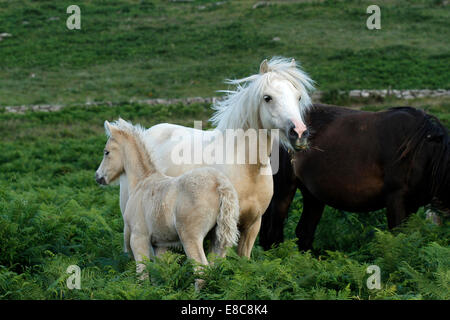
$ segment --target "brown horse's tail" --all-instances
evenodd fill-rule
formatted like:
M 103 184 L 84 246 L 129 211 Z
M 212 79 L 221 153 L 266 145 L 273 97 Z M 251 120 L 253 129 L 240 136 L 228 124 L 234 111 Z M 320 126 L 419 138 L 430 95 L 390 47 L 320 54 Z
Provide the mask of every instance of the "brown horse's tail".
M 215 232 L 214 251 L 223 257 L 226 252 L 226 248 L 231 247 L 237 244 L 239 237 L 238 225 L 239 217 L 239 205 L 237 192 L 227 177 L 223 174 L 218 174 L 218 185 L 217 189 L 219 196 L 220 203 L 219 208 L 219 212 L 217 220 L 217 224 Z

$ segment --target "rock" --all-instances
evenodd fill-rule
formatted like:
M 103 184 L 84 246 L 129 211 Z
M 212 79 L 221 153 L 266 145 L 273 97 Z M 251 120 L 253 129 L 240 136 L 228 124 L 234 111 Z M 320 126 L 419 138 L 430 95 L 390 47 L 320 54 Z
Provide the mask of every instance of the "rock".
M 8 33 L 1 33 L 0 36 L 0 41 L 4 40 L 2 39 L 5 38 L 13 36 L 12 35 Z
M 432 96 L 437 97 L 449 95 L 449 92 L 447 90 L 443 89 L 436 89 L 438 90 L 434 90 Z
M 408 99 L 406 100 L 413 99 L 414 99 L 414 97 L 410 90 L 405 90 L 401 91 L 401 97 L 404 99 Z
M 268 1 L 260 1 L 256 3 L 251 7 L 254 9 L 260 8 L 266 6 L 270 5 L 270 2 Z
M 416 98 L 422 98 L 426 97 L 426 95 L 419 91 L 419 93 L 418 91 L 415 95 Z
M 366 90 L 362 90 L 361 93 L 361 97 L 366 98 L 368 98 L 370 95 L 368 91 Z
M 428 220 L 432 222 L 434 224 L 439 226 L 442 225 L 442 221 L 440 217 L 437 212 L 434 211 L 430 209 L 429 208 L 426 212 L 426 220 Z
M 58 111 L 62 109 L 62 106 L 60 105 L 52 105 L 54 106 L 49 106 L 48 110 L 51 111 Z
M 361 97 L 361 91 L 359 90 L 350 90 L 349 93 L 349 97 L 352 98 L 357 98 Z
M 401 92 L 402 91 L 398 90 L 394 89 L 393 91 L 392 89 L 392 95 L 393 95 L 398 98 L 401 98 L 402 97 Z

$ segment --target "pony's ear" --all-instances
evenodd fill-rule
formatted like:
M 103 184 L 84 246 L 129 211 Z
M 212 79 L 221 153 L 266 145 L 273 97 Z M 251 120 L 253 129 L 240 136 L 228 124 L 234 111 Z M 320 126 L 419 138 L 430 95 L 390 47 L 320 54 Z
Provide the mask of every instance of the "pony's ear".
M 297 67 L 296 62 L 294 58 L 291 60 L 291 65 L 292 67 L 296 67 L 296 65 Z
M 269 70 L 268 62 L 267 59 L 264 59 L 260 65 L 260 74 L 263 74 L 268 72 Z
M 105 131 L 107 136 L 110 137 L 111 135 L 111 124 L 106 120 L 105 119 L 104 125 Z

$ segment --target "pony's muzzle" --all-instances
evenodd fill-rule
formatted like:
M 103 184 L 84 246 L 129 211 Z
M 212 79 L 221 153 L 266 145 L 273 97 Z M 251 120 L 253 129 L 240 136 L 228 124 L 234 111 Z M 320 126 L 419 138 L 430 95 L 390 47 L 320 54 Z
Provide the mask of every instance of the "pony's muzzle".
M 107 184 L 105 178 L 103 176 L 99 176 L 99 175 L 96 171 L 95 175 L 95 179 L 98 184 L 105 185 Z
M 304 150 L 308 149 L 309 145 L 308 141 L 310 136 L 309 130 L 305 130 L 302 134 L 300 138 L 296 140 L 296 150 Z
M 296 139 L 298 138 L 298 134 L 295 130 L 295 127 L 294 126 L 290 127 L 290 128 L 288 132 L 288 135 L 289 139 Z
M 305 150 L 308 146 L 308 142 L 309 132 L 306 128 L 306 130 L 302 132 L 301 136 L 299 136 L 298 132 L 295 126 L 292 122 L 287 131 L 287 136 L 289 141 L 291 145 L 295 151 Z
M 290 123 L 287 130 L 286 134 L 289 141 L 293 147 L 295 146 L 295 142 L 299 137 L 299 136 L 296 130 L 295 131 L 295 126 L 291 121 Z

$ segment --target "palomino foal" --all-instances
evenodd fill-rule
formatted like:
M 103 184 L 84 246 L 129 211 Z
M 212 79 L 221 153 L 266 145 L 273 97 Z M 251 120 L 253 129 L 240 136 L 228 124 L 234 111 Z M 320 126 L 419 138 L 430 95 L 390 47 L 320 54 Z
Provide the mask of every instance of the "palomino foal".
M 131 251 L 137 263 L 137 272 L 141 273 L 144 269 L 143 258 L 153 254 L 158 256 L 170 247 L 182 245 L 188 257 L 203 265 L 208 263 L 203 247 L 203 241 L 209 231 L 215 228 L 212 238 L 212 251 L 224 258 L 227 248 L 237 244 L 239 234 L 237 226 L 239 214 L 238 196 L 232 184 L 224 174 L 213 168 L 201 168 L 190 171 L 177 177 L 166 176 L 155 167 L 152 156 L 146 149 L 142 141 L 143 129 L 120 119 L 112 124 L 105 120 L 105 129 L 109 138 L 104 149 L 104 157 L 96 173 L 97 182 L 104 185 L 109 184 L 125 173 L 128 184 L 129 197 L 123 215 L 125 252 Z

